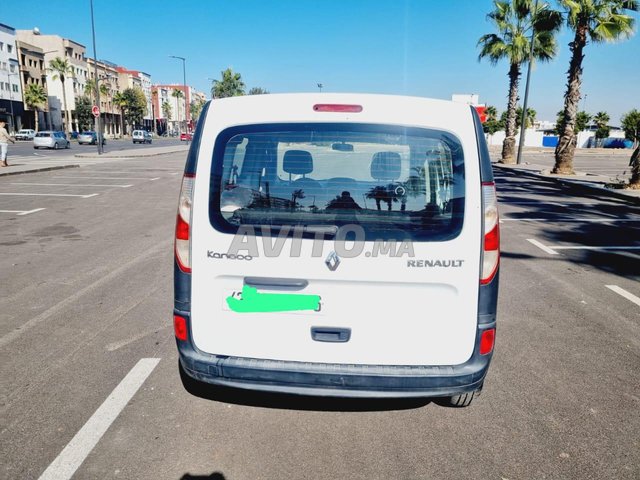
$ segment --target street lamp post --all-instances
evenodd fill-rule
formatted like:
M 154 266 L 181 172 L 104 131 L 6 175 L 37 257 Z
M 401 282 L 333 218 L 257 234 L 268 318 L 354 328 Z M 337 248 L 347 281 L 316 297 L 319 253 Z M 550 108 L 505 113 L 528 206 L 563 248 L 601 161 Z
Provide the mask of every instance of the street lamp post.
M 185 100 L 185 133 L 187 133 L 187 146 L 189 143 L 189 136 L 187 130 L 187 105 L 187 101 L 188 93 L 187 95 L 186 74 L 186 58 L 178 56 L 170 55 L 168 57 L 181 60 L 183 64 L 183 85 Z
M 96 103 L 99 110 L 100 108 L 100 101 L 99 82 L 97 66 L 97 60 L 96 45 L 95 34 L 94 17 L 93 0 L 90 0 L 91 18 L 92 38 L 93 42 L 94 64 L 94 83 Z M 103 154 L 103 140 L 101 120 L 101 114 L 98 110 L 98 114 L 95 118 L 95 122 L 97 138 L 97 146 L 99 155 Z
M 525 135 L 527 114 L 528 100 L 531 71 L 534 53 L 535 27 L 532 22 L 531 30 L 532 28 L 531 38 L 530 43 L 531 41 L 530 51 L 527 74 L 525 92 L 521 122 L 520 137 L 518 150 L 516 163 L 520 164 Z M 536 0 L 533 12 L 537 12 L 538 0 Z

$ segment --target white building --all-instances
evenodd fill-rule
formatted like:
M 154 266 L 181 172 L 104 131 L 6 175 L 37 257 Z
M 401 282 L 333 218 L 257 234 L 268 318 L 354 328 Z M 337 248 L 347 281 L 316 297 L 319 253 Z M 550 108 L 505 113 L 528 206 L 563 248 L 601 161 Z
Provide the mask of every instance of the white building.
M 77 98 L 85 94 L 85 88 L 88 72 L 85 54 L 86 50 L 85 46 L 71 40 L 55 35 L 42 35 L 37 28 L 32 30 L 17 30 L 17 39 L 37 47 L 43 50 L 45 59 L 50 112 L 54 129 L 59 129 L 67 131 L 78 131 L 77 122 L 73 115 Z M 65 110 L 63 90 L 63 85 L 60 78 L 53 79 L 57 74 L 49 69 L 51 61 L 56 58 L 60 58 L 69 62 L 70 70 L 65 77 L 64 90 L 66 97 L 66 111 L 70 113 L 68 119 Z
M 7 124 L 7 130 L 12 133 L 22 128 L 22 117 L 24 113 L 23 97 L 20 78 L 20 72 L 16 44 L 16 30 L 8 25 L 0 24 L 0 119 L 4 120 Z

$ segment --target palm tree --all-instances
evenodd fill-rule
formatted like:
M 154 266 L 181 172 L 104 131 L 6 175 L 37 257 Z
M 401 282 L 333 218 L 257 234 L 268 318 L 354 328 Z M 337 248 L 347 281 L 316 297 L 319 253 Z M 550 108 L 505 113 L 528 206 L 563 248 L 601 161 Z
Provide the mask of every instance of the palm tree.
M 173 89 L 172 95 L 176 100 L 177 117 L 176 120 L 178 124 L 180 129 L 182 130 L 182 128 L 180 120 L 180 101 L 184 96 L 183 92 L 180 90 L 175 89 L 174 91 Z M 186 131 L 186 128 L 183 130 Z
M 112 99 L 114 104 L 119 108 L 121 116 L 121 135 L 125 136 L 124 120 L 125 112 L 125 108 L 127 104 L 127 99 L 123 92 L 118 91 L 113 95 Z
M 567 88 L 564 99 L 564 124 L 555 153 L 555 166 L 551 173 L 562 174 L 573 174 L 573 158 L 577 140 L 576 134 L 574 130 L 580 97 L 580 91 L 582 80 L 582 63 L 584 56 L 583 52 L 588 40 L 595 43 L 602 42 L 612 42 L 630 37 L 633 33 L 635 21 L 633 17 L 624 13 L 628 11 L 638 11 L 639 5 L 636 0 L 559 0 L 560 4 L 566 9 L 568 27 L 575 32 L 574 39 L 569 45 L 572 55 L 569 66 Z
M 234 71 L 230 68 L 225 69 L 227 70 L 221 72 L 221 80 L 213 80 L 212 85 L 211 94 L 212 98 L 223 98 L 237 96 L 241 96 L 245 94 L 245 85 L 242 81 L 241 74 L 232 72 Z
M 70 113 L 67 107 L 67 103 L 65 85 L 65 79 L 66 75 L 74 75 L 73 67 L 67 59 L 62 59 L 61 57 L 57 57 L 49 62 L 49 70 L 53 72 L 54 74 L 52 78 L 54 80 L 60 79 L 62 86 L 64 110 L 65 110 L 66 128 L 69 133 L 71 130 L 71 118 Z
M 97 101 L 95 93 L 95 80 L 91 79 L 87 79 L 84 90 L 86 95 L 90 97 L 94 102 L 95 105 Z M 108 92 L 108 87 L 104 83 L 99 86 L 100 95 L 107 96 Z
M 39 109 L 44 107 L 47 101 L 47 95 L 44 89 L 41 85 L 33 84 L 33 83 L 28 85 L 24 92 L 24 98 L 26 105 L 34 110 L 35 124 L 35 130 L 38 131 L 39 129 Z
M 631 177 L 629 183 L 629 188 L 636 189 L 640 189 L 640 143 L 636 148 L 634 152 L 631 157 L 629 165 L 631 166 Z
M 562 24 L 562 17 L 561 13 L 550 8 L 549 4 L 545 3 L 540 4 L 535 8 L 532 0 L 518 0 L 506 1 L 494 0 L 494 10 L 486 16 L 496 27 L 497 33 L 486 34 L 479 39 L 478 44 L 480 48 L 479 60 L 487 57 L 492 65 L 496 65 L 500 60 L 505 59 L 509 62 L 509 88 L 505 137 L 502 153 L 502 163 L 515 163 L 516 110 L 518 98 L 518 85 L 521 73 L 521 66 L 528 60 L 531 48 L 530 40 L 532 29 L 535 33 L 533 54 L 534 59 L 542 62 L 551 60 L 557 53 L 557 44 L 555 36 Z
M 162 105 L 162 111 L 163 115 L 167 120 L 171 120 L 172 114 L 172 108 L 169 102 L 168 101 L 164 101 Z

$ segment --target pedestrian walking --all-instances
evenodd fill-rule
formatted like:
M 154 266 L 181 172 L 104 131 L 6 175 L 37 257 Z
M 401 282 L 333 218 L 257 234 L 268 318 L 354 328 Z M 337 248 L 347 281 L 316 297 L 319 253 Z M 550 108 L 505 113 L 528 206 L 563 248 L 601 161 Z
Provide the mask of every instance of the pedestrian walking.
M 9 166 L 7 160 L 8 142 L 15 143 L 15 142 L 10 136 L 5 128 L 6 123 L 4 120 L 0 120 L 0 156 L 1 164 L 0 166 L 5 167 Z

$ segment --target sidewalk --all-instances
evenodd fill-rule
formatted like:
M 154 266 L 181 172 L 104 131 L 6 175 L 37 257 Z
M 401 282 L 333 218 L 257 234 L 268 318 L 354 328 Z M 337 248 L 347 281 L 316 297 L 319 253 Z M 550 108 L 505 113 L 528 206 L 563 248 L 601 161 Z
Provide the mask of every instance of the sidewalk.
M 576 171 L 576 175 L 556 175 L 550 173 L 551 169 L 547 166 L 539 165 L 530 163 L 514 164 L 503 164 L 492 161 L 492 166 L 505 170 L 517 171 L 519 175 L 524 175 L 540 179 L 546 181 L 582 187 L 598 193 L 623 199 L 640 204 L 640 190 L 635 190 L 619 188 L 611 188 L 606 186 L 612 184 L 612 177 Z
M 102 155 L 98 155 L 97 151 L 83 153 L 79 153 L 69 157 L 55 158 L 56 165 L 49 165 L 45 166 L 37 163 L 31 163 L 27 162 L 21 163 L 19 156 L 15 161 L 19 163 L 11 164 L 7 167 L 0 167 L 0 176 L 14 175 L 19 174 L 40 172 L 70 168 L 77 168 L 81 166 L 76 159 L 113 159 L 136 158 L 148 157 L 168 154 L 173 153 L 186 153 L 189 147 L 186 145 L 172 145 L 174 146 L 154 147 L 130 149 L 102 153 Z

